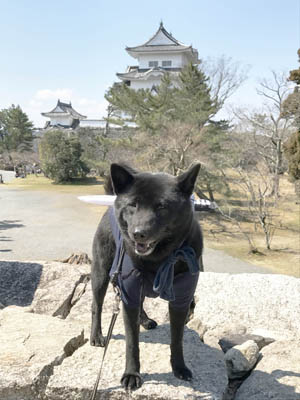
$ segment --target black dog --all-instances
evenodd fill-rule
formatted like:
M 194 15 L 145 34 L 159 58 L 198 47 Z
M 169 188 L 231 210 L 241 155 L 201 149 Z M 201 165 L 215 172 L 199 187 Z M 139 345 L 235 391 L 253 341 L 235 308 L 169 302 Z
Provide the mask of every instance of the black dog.
M 93 242 L 92 287 L 93 292 L 91 346 L 104 346 L 105 342 L 101 328 L 101 310 L 111 271 L 115 269 L 122 248 L 125 249 L 121 275 L 118 282 L 122 294 L 123 310 L 126 338 L 126 367 L 121 382 L 126 389 L 134 389 L 141 386 L 139 354 L 139 325 L 142 324 L 145 328 L 150 329 L 156 327 L 156 322 L 148 318 L 142 306 L 145 296 L 154 297 L 159 296 L 169 301 L 169 307 L 171 338 L 171 364 L 174 375 L 181 379 L 188 380 L 192 379 L 192 372 L 185 366 L 182 343 L 184 327 L 197 283 L 199 272 L 202 268 L 201 257 L 203 244 L 201 231 L 198 223 L 194 217 L 193 206 L 190 198 L 200 168 L 199 164 L 193 165 L 188 171 L 177 177 L 162 173 L 155 174 L 138 172 L 125 165 L 111 164 L 111 181 L 114 192 L 117 196 L 114 207 L 107 210 L 99 225 Z

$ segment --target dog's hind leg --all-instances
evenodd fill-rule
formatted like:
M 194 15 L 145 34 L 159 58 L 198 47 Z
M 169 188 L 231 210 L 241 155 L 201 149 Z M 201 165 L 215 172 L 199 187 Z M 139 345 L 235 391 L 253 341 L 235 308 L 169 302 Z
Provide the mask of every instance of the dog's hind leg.
M 192 379 L 192 373 L 186 366 L 184 361 L 183 352 L 183 339 L 184 327 L 187 316 L 190 310 L 188 309 L 182 311 L 174 308 L 169 304 L 170 325 L 171 333 L 171 364 L 174 375 L 179 379 L 188 380 L 188 381 Z
M 141 325 L 147 330 L 155 329 L 157 326 L 158 325 L 156 321 L 148 317 L 148 316 L 145 311 L 143 306 L 144 298 L 143 298 L 141 302 L 140 315 L 140 325 Z

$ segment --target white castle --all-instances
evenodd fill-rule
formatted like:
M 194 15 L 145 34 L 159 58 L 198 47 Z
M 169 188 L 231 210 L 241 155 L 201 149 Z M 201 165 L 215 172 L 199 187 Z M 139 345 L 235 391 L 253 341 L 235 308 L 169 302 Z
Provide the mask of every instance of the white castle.
M 191 62 L 194 64 L 199 64 L 198 51 L 190 45 L 186 45 L 180 42 L 176 39 L 166 30 L 161 22 L 158 30 L 148 41 L 141 45 L 133 47 L 126 47 L 127 53 L 138 61 L 138 65 L 127 67 L 126 73 L 117 73 L 117 77 L 133 89 L 152 89 L 160 84 L 162 76 L 168 71 L 175 87 L 179 73 L 185 65 Z
M 176 39 L 166 30 L 161 22 L 159 28 L 153 36 L 146 43 L 133 47 L 126 47 L 127 53 L 138 61 L 138 65 L 127 67 L 126 73 L 117 73 L 117 77 L 131 88 L 136 90 L 141 89 L 153 89 L 159 85 L 162 77 L 167 72 L 169 73 L 174 86 L 177 86 L 178 76 L 183 67 L 190 63 L 199 64 L 198 51 L 190 45 L 186 45 L 180 42 Z M 105 127 L 105 121 L 101 120 L 88 120 L 86 116 L 82 115 L 73 109 L 71 103 L 64 103 L 58 100 L 56 107 L 51 111 L 42 113 L 43 116 L 51 119 L 46 124 L 46 128 L 55 127 L 67 128 L 86 127 Z

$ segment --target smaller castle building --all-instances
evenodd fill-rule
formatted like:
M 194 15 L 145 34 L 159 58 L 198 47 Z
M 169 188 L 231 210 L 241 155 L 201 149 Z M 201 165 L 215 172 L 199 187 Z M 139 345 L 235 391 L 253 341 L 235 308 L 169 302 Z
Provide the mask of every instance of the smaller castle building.
M 58 100 L 56 107 L 52 111 L 41 113 L 42 116 L 50 118 L 50 121 L 47 121 L 45 128 L 52 127 L 70 128 L 75 129 L 79 125 L 80 121 L 86 119 L 87 117 L 79 113 L 72 107 L 71 103 L 64 103 Z

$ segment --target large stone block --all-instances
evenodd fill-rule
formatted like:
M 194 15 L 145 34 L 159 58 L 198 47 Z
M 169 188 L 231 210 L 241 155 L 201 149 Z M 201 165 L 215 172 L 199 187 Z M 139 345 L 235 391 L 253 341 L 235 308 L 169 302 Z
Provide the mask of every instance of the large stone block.
M 194 315 L 198 318 L 210 329 L 230 324 L 233 325 L 244 325 L 249 333 L 261 328 L 268 331 L 270 337 L 293 338 L 295 335 L 300 336 L 300 280 L 296 278 L 282 275 L 248 274 L 243 274 L 233 275 L 221 273 L 206 273 L 201 273 L 196 293 L 197 301 Z
M 131 398 L 142 400 L 152 399 L 161 400 L 203 399 L 210 400 L 221 400 L 226 390 L 227 384 L 227 376 L 225 364 L 222 356 L 219 352 L 204 345 L 194 331 L 186 329 L 184 340 L 184 352 L 187 365 L 193 372 L 194 378 L 192 382 L 186 382 L 175 378 L 171 370 L 169 344 L 170 338 L 169 325 L 165 324 L 152 331 L 143 331 L 140 335 L 140 346 L 141 372 L 144 383 L 141 388 L 131 393 Z M 93 348 L 86 344 L 75 353 L 71 358 L 65 359 L 61 365 L 54 368 L 54 374 L 50 379 L 46 390 L 47 400 L 88 400 L 98 373 L 104 349 L 98 348 Z M 120 321 L 115 330 L 106 355 L 102 376 L 99 386 L 97 398 L 106 399 L 125 399 L 126 395 L 120 384 L 120 380 L 124 371 L 125 361 L 125 350 L 124 329 Z
M 12 306 L 6 308 L 0 312 L 0 341 L 1 345 L 0 358 L 0 399 L 7 400 L 34 400 L 42 398 L 44 392 L 49 379 L 53 371 L 54 366 L 62 363 L 65 358 L 70 356 L 85 342 L 83 330 L 79 325 L 48 316 L 24 312 L 23 308 Z

